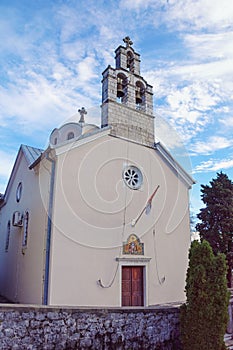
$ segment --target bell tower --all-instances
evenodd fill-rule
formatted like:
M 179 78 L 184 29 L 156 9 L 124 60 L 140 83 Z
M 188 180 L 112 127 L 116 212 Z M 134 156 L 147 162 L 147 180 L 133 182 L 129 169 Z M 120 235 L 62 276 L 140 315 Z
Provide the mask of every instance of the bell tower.
M 103 73 L 102 88 L 102 110 L 101 123 L 103 127 L 108 125 L 112 127 L 111 134 L 117 136 L 128 139 L 149 146 L 153 147 L 154 143 L 154 127 L 153 104 L 153 97 L 152 86 L 148 84 L 140 74 L 140 55 L 134 51 L 132 47 L 133 43 L 128 36 L 123 39 L 125 46 L 119 46 L 115 52 L 115 68 L 108 66 Z

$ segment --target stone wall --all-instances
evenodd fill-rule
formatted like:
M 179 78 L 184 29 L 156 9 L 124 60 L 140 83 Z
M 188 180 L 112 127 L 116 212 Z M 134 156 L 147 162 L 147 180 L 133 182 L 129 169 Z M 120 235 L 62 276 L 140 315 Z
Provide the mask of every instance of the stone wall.
M 109 125 L 112 129 L 111 134 L 115 136 L 118 136 L 135 141 L 136 142 L 150 147 L 154 147 L 154 116 L 145 113 L 138 110 L 134 108 L 129 107 L 123 104 L 108 100 L 108 102 L 102 104 L 102 127 Z
M 74 308 L 44 307 L 17 305 L 5 305 L 0 306 L 0 349 L 22 350 L 26 349 L 30 350 L 47 349 L 107 349 L 112 350 L 117 349 L 121 350 L 134 349 L 156 349 L 165 350 L 179 349 L 179 307 L 174 306 L 146 308 L 103 308 Z

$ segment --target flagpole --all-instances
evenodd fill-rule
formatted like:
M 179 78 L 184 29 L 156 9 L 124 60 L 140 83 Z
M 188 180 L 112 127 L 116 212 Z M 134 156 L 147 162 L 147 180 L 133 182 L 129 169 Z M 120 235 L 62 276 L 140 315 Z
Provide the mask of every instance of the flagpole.
M 153 201 L 153 198 L 158 190 L 160 186 L 158 185 L 152 194 L 147 201 L 145 206 L 137 218 L 132 221 L 131 226 L 134 227 L 137 223 L 145 211 L 149 203 L 151 206 L 152 199 Z

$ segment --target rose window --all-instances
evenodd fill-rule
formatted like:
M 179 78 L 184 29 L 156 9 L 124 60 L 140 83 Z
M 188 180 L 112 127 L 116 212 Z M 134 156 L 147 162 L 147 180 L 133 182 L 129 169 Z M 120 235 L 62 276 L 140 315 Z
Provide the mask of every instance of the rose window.
M 133 166 L 128 166 L 123 172 L 123 178 L 126 185 L 132 189 L 137 189 L 141 187 L 142 181 L 142 174 L 140 170 L 137 167 Z

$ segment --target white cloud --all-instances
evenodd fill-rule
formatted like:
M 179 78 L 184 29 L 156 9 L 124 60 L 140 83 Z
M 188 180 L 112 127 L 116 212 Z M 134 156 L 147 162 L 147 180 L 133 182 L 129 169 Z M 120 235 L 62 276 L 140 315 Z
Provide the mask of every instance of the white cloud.
M 78 74 L 77 79 L 82 82 L 88 83 L 88 81 L 94 78 L 96 78 L 99 76 L 94 72 L 94 68 L 95 68 L 97 64 L 94 58 L 92 57 L 86 57 L 85 59 L 78 63 L 77 72 Z
M 65 81 L 66 80 L 71 79 L 72 81 L 73 77 L 73 72 L 67 67 L 63 64 L 55 61 L 52 67 L 52 73 L 51 71 L 52 78 L 56 80 L 57 82 L 61 83 Z
M 182 116 L 187 112 L 187 120 L 192 123 L 196 123 L 197 119 L 205 112 L 207 111 L 219 102 L 220 99 L 218 95 L 218 92 L 214 89 L 212 84 L 201 82 L 194 82 L 194 83 L 179 89 L 179 88 L 174 89 L 168 94 L 167 99 L 168 103 L 172 111 L 180 112 Z
M 221 95 L 221 90 L 215 82 L 206 82 L 202 81 L 184 82 L 188 85 L 182 86 L 178 86 L 183 80 L 175 80 L 171 78 L 166 80 L 161 79 L 160 82 L 162 86 L 156 86 L 154 93 L 158 101 L 158 97 L 163 100 L 162 105 L 155 105 L 155 112 L 159 114 L 166 119 L 179 134 L 182 135 L 183 141 L 187 142 L 190 140 L 196 135 L 205 130 L 206 125 L 212 123 L 218 107 L 223 98 Z
M 93 8 L 83 6 L 81 11 L 76 12 L 75 7 L 61 6 L 50 7 L 43 18 L 44 11 L 34 12 L 30 20 L 24 23 L 24 27 L 20 27 L 21 20 L 19 12 L 9 7 L 7 19 L 0 22 L 1 36 L 0 44 L 1 50 L 0 60 L 5 63 L 1 66 L 4 76 L 0 84 L 0 126 L 18 128 L 18 132 L 22 134 L 36 132 L 40 130 L 49 130 L 71 115 L 82 106 L 89 107 L 100 103 L 101 95 L 101 77 L 98 59 L 107 57 L 106 48 L 103 56 L 101 49 L 96 57 L 95 45 L 104 47 L 104 42 L 100 43 L 90 35 L 85 39 L 87 27 L 90 23 L 96 24 L 100 23 L 100 16 L 88 17 L 85 11 L 93 11 Z M 106 26 L 102 23 L 101 36 L 107 35 Z M 50 20 L 45 22 L 49 15 Z
M 206 80 L 213 81 L 218 81 L 220 84 L 221 82 L 220 78 L 230 80 L 230 78 L 233 73 L 233 59 L 229 58 L 216 61 L 212 60 L 209 62 L 204 62 L 204 63 L 200 60 L 196 63 L 190 59 L 189 63 L 180 59 L 172 63 L 172 65 L 164 62 L 164 70 L 147 72 L 147 76 L 150 76 L 150 80 L 156 78 L 160 74 L 162 74 L 164 79 L 169 77 L 176 81 L 176 80 L 183 81 L 195 82 L 195 80 L 206 81 Z
M 56 22 L 56 24 L 59 29 L 59 33 L 60 37 L 59 38 L 62 43 L 67 43 L 72 41 L 76 38 L 78 33 L 82 33 L 84 35 L 88 25 L 89 17 L 86 12 L 89 10 L 89 6 L 81 7 L 77 2 L 77 6 L 79 11 L 75 8 L 75 4 L 70 6 L 68 4 L 56 5 L 54 8 L 54 15 Z M 94 22 L 94 17 L 93 20 Z
M 232 103 L 233 99 L 233 85 L 232 81 L 233 71 L 233 59 L 224 60 L 226 59 L 210 62 L 195 63 L 192 60 L 183 62 L 177 59 L 171 63 L 164 63 L 164 68 L 160 64 L 159 69 L 155 69 L 147 72 L 145 77 L 154 87 L 155 102 L 157 103 L 155 112 L 159 113 L 170 122 L 183 137 L 186 142 L 190 140 L 196 135 L 203 131 L 208 124 L 215 122 L 216 126 L 221 121 L 224 113 L 225 125 L 230 116 L 227 110 Z M 232 125 L 229 122 L 228 126 Z
M 59 69 L 54 71 L 52 75 L 56 80 L 53 82 L 41 75 L 34 72 L 28 72 L 27 76 L 21 77 L 17 77 L 13 84 L 13 82 L 6 87 L 0 87 L 0 104 L 2 113 L 0 120 L 0 124 L 5 125 L 13 121 L 14 121 L 14 128 L 18 125 L 24 132 L 28 132 L 30 130 L 39 130 L 46 127 L 50 128 L 55 126 L 62 120 L 68 117 L 75 112 L 75 109 L 81 106 L 88 106 L 93 105 L 93 99 L 89 98 L 81 93 L 76 91 L 75 77 L 72 74 L 69 81 L 69 73 L 64 68 L 59 66 Z M 80 79 L 79 84 L 79 89 L 82 85 Z M 90 88 L 90 86 L 87 86 L 87 93 Z M 93 90 L 90 95 L 94 96 Z
M 164 16 L 166 21 L 168 25 L 173 26 L 180 30 L 188 29 L 189 28 L 201 30 L 201 29 L 206 28 L 212 29 L 216 31 L 231 27 L 233 18 L 233 9 L 231 0 L 221 0 L 223 1 L 215 0 L 210 1 L 208 0 L 168 0 L 170 6 L 168 8 L 166 15 Z
M 139 15 L 140 13 L 141 22 L 137 25 L 145 25 L 149 23 L 156 28 L 164 24 L 170 31 L 179 31 L 181 32 L 186 30 L 190 31 L 195 30 L 196 32 L 204 29 L 215 32 L 232 29 L 233 17 L 233 13 L 232 0 L 222 0 L 221 2 L 218 0 L 171 0 L 120 0 L 120 8 L 135 11 Z
M 20 56 L 24 55 L 26 56 L 32 47 L 31 40 L 30 42 L 30 37 L 21 35 L 16 31 L 14 20 L 14 18 L 10 18 L 4 19 L 1 16 L 0 25 L 0 32 L 1 34 L 0 47 L 2 54 L 6 55 L 14 53 L 14 55 L 18 55 Z
M 169 0 L 167 6 L 164 7 L 164 11 L 160 11 L 163 22 L 172 29 L 179 30 L 182 28 L 184 32 L 180 34 L 181 43 L 174 52 L 178 51 L 182 56 L 172 60 L 170 56 L 167 62 L 157 61 L 158 68 L 146 72 L 146 78 L 154 87 L 155 98 L 164 100 L 162 108 L 158 107 L 157 111 L 173 124 L 177 131 L 182 133 L 186 142 L 202 131 L 207 124 L 213 121 L 216 116 L 220 116 L 224 111 L 225 105 L 232 103 L 233 97 L 233 84 L 232 80 L 233 72 L 233 48 L 232 44 L 233 36 L 232 26 L 233 14 L 233 9 L 231 1 L 225 0 L 221 4 L 217 1 L 201 0 L 197 1 L 189 0 Z M 229 116 L 225 115 L 226 124 Z M 200 31 L 205 27 L 205 33 Z
M 233 36 L 233 31 L 226 31 L 228 32 L 214 33 L 210 33 L 206 34 L 202 33 L 197 34 L 191 34 L 189 33 L 184 35 L 184 42 L 186 46 L 190 51 L 193 58 L 196 58 L 202 61 L 207 60 L 222 59 L 233 58 L 233 48 L 232 44 Z
M 209 159 L 211 160 L 201 162 L 200 164 L 196 166 L 193 170 L 194 173 L 201 173 L 214 171 L 216 172 L 224 169 L 228 169 L 233 167 L 233 159 Z
M 209 155 L 214 153 L 215 151 L 224 149 L 232 146 L 233 144 L 233 139 L 228 139 L 224 137 L 220 136 L 212 136 L 208 139 L 204 141 L 197 142 L 192 146 L 190 148 L 193 153 L 193 154 L 200 155 Z
M 172 124 L 168 124 L 164 118 L 160 117 L 160 115 L 156 114 L 155 117 L 155 134 L 156 142 L 160 142 L 166 146 L 167 148 L 171 150 L 176 148 L 180 148 L 184 147 L 183 143 L 180 136 L 175 129 L 170 125 Z
M 219 119 L 220 123 L 221 123 L 227 128 L 232 128 L 233 126 L 233 116 L 230 116 L 230 117 L 223 119 L 224 118 L 220 118 L 220 121 Z M 227 113 L 230 111 L 226 110 L 225 113 Z

